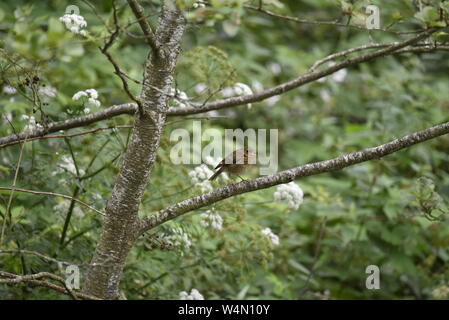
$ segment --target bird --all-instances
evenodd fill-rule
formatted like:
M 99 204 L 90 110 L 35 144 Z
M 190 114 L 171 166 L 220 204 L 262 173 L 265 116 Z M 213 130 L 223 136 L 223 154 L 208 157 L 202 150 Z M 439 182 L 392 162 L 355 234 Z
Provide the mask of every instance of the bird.
M 219 162 L 215 169 L 219 169 L 208 179 L 211 181 L 217 178 L 222 172 L 226 172 L 232 175 L 236 175 L 244 180 L 240 175 L 246 171 L 250 165 L 255 164 L 256 156 L 255 152 L 249 147 L 244 147 L 233 152 Z

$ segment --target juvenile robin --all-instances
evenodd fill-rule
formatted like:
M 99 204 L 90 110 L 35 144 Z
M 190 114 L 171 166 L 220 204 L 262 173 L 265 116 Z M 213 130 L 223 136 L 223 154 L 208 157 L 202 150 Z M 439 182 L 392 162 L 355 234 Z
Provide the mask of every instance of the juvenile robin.
M 252 149 L 248 147 L 244 147 L 244 148 L 236 150 L 223 159 L 214 169 L 219 169 L 208 179 L 212 181 L 217 178 L 222 172 L 226 172 L 232 175 L 236 175 L 243 180 L 245 180 L 239 176 L 242 174 L 252 165 L 256 163 L 256 153 Z

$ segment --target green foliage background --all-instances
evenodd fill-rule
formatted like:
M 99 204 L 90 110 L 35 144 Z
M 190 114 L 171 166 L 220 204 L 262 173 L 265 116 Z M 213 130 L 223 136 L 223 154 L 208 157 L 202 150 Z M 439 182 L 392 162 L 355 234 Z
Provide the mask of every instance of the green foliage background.
M 342 171 L 314 176 L 296 181 L 305 192 L 304 202 L 297 211 L 273 200 L 274 187 L 216 203 L 212 208 L 224 218 L 224 231 L 211 231 L 200 226 L 199 213 L 211 208 L 198 210 L 154 230 L 155 234 L 141 239 L 130 254 L 122 281 L 122 297 L 129 299 L 177 299 L 179 292 L 196 288 L 208 299 L 428 299 L 448 297 L 449 225 L 445 214 L 449 191 L 448 136 L 416 146 L 383 159 L 361 164 Z M 280 170 L 310 162 L 323 160 L 379 144 L 448 120 L 449 104 L 448 53 L 436 52 L 417 56 L 410 54 L 383 58 L 351 68 L 343 82 L 332 81 L 332 77 L 288 92 L 272 105 L 266 102 L 219 111 L 219 115 L 234 116 L 228 120 L 203 121 L 202 128 L 272 128 L 279 129 Z M 321 25 L 295 24 L 242 9 L 243 1 L 234 0 L 203 10 L 191 10 L 176 78 L 177 87 L 193 98 L 196 83 L 207 82 L 213 89 L 239 81 L 249 85 L 258 80 L 266 89 L 304 73 L 317 60 L 329 54 L 374 41 L 383 43 L 405 39 L 405 35 Z M 108 34 L 99 16 L 111 26 L 111 3 L 106 1 L 96 4 L 96 15 L 84 1 L 1 1 L 0 6 L 0 84 L 14 86 L 29 96 L 29 90 L 18 85 L 31 75 L 40 77 L 38 86 L 54 86 L 58 94 L 34 114 L 38 122 L 63 120 L 83 113 L 84 105 L 70 99 L 75 92 L 91 88 L 98 90 L 102 106 L 91 111 L 130 101 L 112 67 L 98 49 Z M 17 182 L 17 187 L 74 195 L 102 211 L 111 192 L 129 136 L 129 130 L 122 129 L 63 139 L 36 140 L 25 145 Z M 29 249 L 73 263 L 89 263 L 99 235 L 102 219 L 89 209 L 57 211 L 54 207 L 67 200 L 15 192 L 2 249 Z M 170 131 L 179 127 L 191 129 L 191 121 L 183 121 L 167 128 L 140 211 L 143 216 L 201 192 L 191 185 L 188 173 L 194 166 L 173 165 L 170 160 Z M 271 2 L 270 10 L 311 20 L 347 20 L 341 9 L 349 6 L 355 23 L 367 1 L 293 0 Z M 394 30 L 407 30 L 435 23 L 432 13 L 441 1 L 423 1 L 427 9 L 420 12 L 414 1 L 379 1 L 369 2 L 380 7 L 382 27 L 392 24 Z M 110 51 L 130 77 L 140 79 L 148 48 L 141 39 L 123 35 Z M 13 96 L 0 92 L 0 136 L 22 130 L 26 124 L 21 115 L 33 115 L 31 103 L 19 93 Z M 0 254 L 0 269 L 22 274 L 48 271 L 63 275 L 58 266 L 33 256 Z M 1 285 L 1 299 L 62 299 L 61 295 L 42 288 Z M 12 186 L 21 145 L 0 149 L 0 186 Z M 70 4 L 78 5 L 87 22 L 88 38 L 71 34 L 58 19 Z M 192 240 L 191 248 L 165 248 L 158 244 L 158 236 L 176 226 L 182 227 Z M 378 264 L 381 271 L 381 290 L 366 290 L 365 267 Z M 55 174 L 64 156 L 73 155 L 82 174 L 78 176 L 64 169 Z M 259 232 L 267 226 L 280 237 L 280 246 L 274 248 Z M 140 1 L 145 5 L 152 24 L 156 25 L 159 1 Z M 132 117 L 124 115 L 89 127 L 132 124 Z M 124 1 L 118 1 L 120 22 L 124 25 L 134 18 Z M 10 192 L 0 190 L 0 216 L 4 218 Z M 315 255 L 319 230 L 325 216 L 327 222 L 319 253 Z M 73 211 L 65 238 L 60 242 L 68 211 Z M 282 73 L 273 73 L 269 66 L 278 63 Z M 130 81 L 131 89 L 138 95 L 140 86 Z M 138 27 L 135 23 L 128 31 L 138 35 Z M 12 115 L 11 125 L 4 120 L 7 113 Z

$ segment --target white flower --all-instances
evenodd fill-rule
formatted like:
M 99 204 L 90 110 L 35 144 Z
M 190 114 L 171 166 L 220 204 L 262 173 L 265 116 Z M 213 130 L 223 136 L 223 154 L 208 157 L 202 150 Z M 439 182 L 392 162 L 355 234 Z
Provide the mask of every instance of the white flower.
M 33 132 L 34 130 L 38 130 L 43 129 L 43 126 L 36 122 L 35 117 L 33 116 L 30 117 L 26 115 L 22 115 L 21 118 L 23 120 L 28 120 L 28 122 L 25 126 L 23 130 L 24 132 L 29 133 Z
M 213 213 L 210 209 L 199 216 L 203 219 L 199 222 L 204 227 L 210 227 L 217 230 L 222 230 L 222 225 L 223 221 L 222 217 L 218 213 Z
M 46 86 L 44 87 L 40 87 L 38 91 L 38 92 L 41 96 L 49 98 L 53 98 L 56 96 L 57 90 L 57 89 L 51 86 Z
M 208 89 L 208 85 L 204 83 L 198 83 L 194 88 L 194 90 L 196 94 L 200 94 L 204 92 L 204 91 Z
M 87 26 L 87 22 L 85 20 L 83 16 L 75 14 L 66 14 L 58 19 L 65 24 L 66 28 L 71 32 L 75 34 L 82 34 L 80 35 L 86 36 L 86 31 L 81 29 Z
M 200 189 L 200 190 L 202 193 L 209 192 L 213 190 L 213 188 L 210 181 L 209 180 L 205 180 L 205 181 L 200 182 L 195 185 Z
M 247 85 L 243 83 L 236 83 L 234 87 L 234 90 L 237 95 L 252 95 L 253 93 L 251 88 Z
M 269 239 L 271 243 L 275 246 L 279 246 L 280 242 L 279 241 L 279 237 L 272 232 L 270 228 L 266 228 L 262 230 L 261 229 L 261 233 Z
M 191 179 L 191 182 L 201 189 L 201 192 L 205 192 L 212 191 L 212 186 L 209 180 L 208 179 L 213 175 L 213 171 L 210 170 L 207 165 L 203 164 L 199 165 L 195 169 L 190 171 L 188 175 Z
M 276 96 L 273 96 L 265 100 L 265 101 L 267 105 L 267 106 L 271 107 L 275 105 L 281 98 L 279 95 L 274 95 Z
M 13 117 L 12 113 L 7 113 L 4 115 L 3 122 L 5 124 L 9 124 L 7 123 L 12 122 L 13 118 Z
M 335 72 L 331 75 L 331 79 L 335 81 L 340 83 L 344 81 L 347 75 L 347 71 L 346 67 Z M 322 83 L 323 82 L 324 82 L 329 78 L 327 77 L 323 77 L 317 80 L 317 81 Z M 330 67 L 334 66 L 336 63 L 332 61 L 328 64 L 329 66 Z
M 203 294 L 202 296 L 197 289 L 193 288 L 189 294 L 185 291 L 180 292 L 179 294 L 180 300 L 204 300 Z
M 166 241 L 167 242 L 172 245 L 178 247 L 190 248 L 191 244 L 191 242 L 188 234 L 178 227 L 176 227 L 171 229 L 172 233 L 171 235 L 164 235 L 163 237 Z
M 98 92 L 94 89 L 85 89 L 87 90 L 77 92 L 73 95 L 72 100 L 76 101 L 82 98 L 87 98 L 86 102 L 87 104 L 92 106 L 99 107 L 101 106 L 101 102 L 98 99 Z
M 177 89 L 173 88 L 171 88 L 169 94 L 169 95 L 173 100 L 174 106 L 184 108 L 188 106 L 188 102 L 189 98 L 186 93 Z
M 254 91 L 254 92 L 259 93 L 263 91 L 264 89 L 262 83 L 256 80 L 254 80 L 251 85 Z
M 53 210 L 54 210 L 56 214 L 63 215 L 67 214 L 68 211 L 70 206 L 70 202 L 66 200 L 64 201 L 63 201 L 54 206 L 53 205 Z M 74 216 L 82 218 L 85 214 L 84 213 L 79 207 L 75 206 L 72 212 Z
M 215 158 L 210 156 L 206 156 L 204 159 L 204 163 L 215 168 L 221 160 L 220 158 Z
M 89 98 L 87 102 L 88 102 L 88 104 L 98 107 L 101 105 L 100 101 L 93 98 Z
M 86 89 L 85 91 L 90 97 L 94 99 L 98 99 L 98 92 L 94 89 Z
M 281 65 L 279 63 L 271 62 L 267 65 L 267 66 L 270 72 L 274 74 L 275 75 L 279 75 L 281 72 Z
M 57 170 L 52 172 L 53 176 L 60 173 L 64 172 L 63 168 L 64 169 L 68 172 L 73 174 L 73 176 L 77 174 L 75 165 L 73 161 L 72 157 L 71 157 L 67 155 L 63 155 L 61 158 L 61 163 L 58 164 L 58 166 Z M 81 176 L 85 174 L 85 172 L 83 169 L 79 169 L 79 173 Z
M 345 69 L 341 69 L 333 74 L 332 75 L 332 79 L 337 82 L 343 82 L 347 75 L 347 70 Z
M 62 162 L 60 165 L 61 168 L 65 169 L 69 172 L 73 174 L 76 174 L 76 168 L 72 158 L 66 155 L 65 155 L 61 157 Z
M 89 114 L 90 113 L 90 109 L 86 107 L 86 109 L 85 107 L 83 111 L 85 114 Z
M 298 209 L 300 205 L 303 201 L 303 196 L 304 194 L 302 189 L 294 182 L 289 182 L 291 183 L 279 185 L 274 195 L 274 199 L 279 202 L 286 201 L 289 208 L 294 210 Z
M 76 100 L 75 101 L 80 99 L 82 97 L 86 97 L 90 96 L 86 93 L 88 92 L 83 91 L 80 91 L 76 93 L 75 93 L 72 98 L 72 100 Z
M 202 8 L 206 7 L 205 1 L 203 0 L 199 0 L 197 1 L 194 3 L 193 3 L 192 7 L 196 9 L 197 8 Z
M 13 95 L 18 91 L 15 88 L 8 85 L 4 85 L 2 90 L 3 92 L 4 93 L 8 95 Z
M 252 89 L 247 85 L 243 83 L 238 82 L 232 87 L 226 87 L 221 90 L 221 94 L 226 98 L 227 97 L 239 96 L 246 95 L 252 95 L 253 93 Z M 251 108 L 251 103 L 247 104 L 248 108 Z
M 320 97 L 324 102 L 328 103 L 331 99 L 331 95 L 328 89 L 322 89 L 320 92 Z

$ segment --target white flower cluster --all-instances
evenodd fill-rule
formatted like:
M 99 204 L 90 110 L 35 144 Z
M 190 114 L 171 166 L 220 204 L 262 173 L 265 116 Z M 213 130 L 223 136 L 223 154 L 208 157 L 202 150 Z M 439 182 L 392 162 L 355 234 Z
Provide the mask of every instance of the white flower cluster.
M 252 89 L 247 85 L 243 83 L 238 82 L 232 87 L 227 87 L 222 89 L 221 92 L 224 97 L 229 97 L 247 95 L 252 95 L 253 93 Z M 248 108 L 251 108 L 251 103 L 247 104 Z
M 279 185 L 274 195 L 274 199 L 279 202 L 287 201 L 288 207 L 295 210 L 299 208 L 300 204 L 303 202 L 303 198 L 304 194 L 302 189 L 294 182 L 289 182 L 291 183 Z
M 188 102 L 189 98 L 186 93 L 180 90 L 173 88 L 171 88 L 169 94 L 169 95 L 173 100 L 174 106 L 184 108 L 188 106 Z
M 70 201 L 65 200 L 61 202 L 54 206 L 53 207 L 54 212 L 59 215 L 64 215 L 67 213 L 70 206 Z M 85 214 L 84 213 L 79 207 L 75 206 L 73 209 L 73 215 L 80 218 L 84 217 Z
M 53 98 L 56 96 L 57 90 L 57 89 L 51 86 L 47 86 L 43 87 L 40 87 L 38 91 L 38 94 L 45 98 Z
M 171 235 L 164 235 L 164 240 L 171 245 L 177 247 L 181 247 L 188 248 L 191 246 L 191 242 L 188 233 L 184 232 L 180 227 L 176 227 L 171 229 L 172 233 Z
M 213 190 L 212 186 L 209 180 L 207 179 L 213 175 L 213 171 L 210 170 L 207 165 L 203 164 L 202 164 L 198 166 L 188 174 L 191 179 L 191 182 L 201 189 L 201 192 L 208 192 Z
M 210 227 L 217 230 L 222 230 L 223 219 L 222 218 L 219 214 L 215 213 L 213 213 L 210 209 L 199 216 L 203 219 L 199 222 L 204 228 Z
M 324 102 L 328 103 L 331 99 L 331 95 L 328 89 L 324 88 L 325 89 L 320 90 L 320 97 Z
M 86 31 L 81 29 L 87 26 L 87 22 L 85 20 L 83 16 L 76 14 L 66 14 L 59 18 L 59 20 L 63 23 L 64 23 L 67 29 L 71 32 L 75 34 L 79 34 L 83 36 L 86 36 Z
M 43 126 L 38 123 L 36 123 L 36 120 L 34 116 L 22 115 L 21 118 L 23 120 L 27 120 L 28 122 L 26 126 L 24 127 L 23 131 L 27 133 L 30 133 L 35 130 L 43 129 Z
M 281 65 L 279 63 L 273 62 L 269 62 L 267 66 L 268 70 L 275 75 L 279 75 L 281 73 L 282 69 Z
M 75 101 L 80 99 L 81 98 L 86 98 L 87 100 L 87 104 L 90 105 L 97 107 L 100 107 L 101 105 L 100 101 L 98 99 L 98 92 L 94 89 L 86 89 L 88 90 L 80 91 L 78 92 L 73 95 L 72 99 Z M 90 110 L 87 106 L 84 110 L 84 113 L 88 114 L 89 112 L 90 114 Z
M 268 107 L 272 107 L 282 98 L 278 95 L 276 95 L 266 99 L 265 102 L 266 103 Z
M 10 124 L 8 123 L 13 121 L 13 117 L 12 113 L 6 113 L 3 118 L 3 121 L 1 121 L 5 124 Z
M 449 287 L 446 285 L 444 284 L 436 288 L 432 291 L 432 297 L 435 299 L 447 299 L 449 296 Z
M 195 85 L 194 90 L 196 94 L 201 94 L 205 92 L 203 91 L 205 91 L 210 87 L 205 83 L 199 83 Z
M 75 175 L 77 174 L 75 165 L 73 161 L 72 157 L 71 157 L 67 155 L 63 155 L 61 158 L 61 162 L 58 166 L 58 169 L 51 174 L 53 175 L 57 175 L 55 174 L 61 173 L 65 170 L 70 173 L 74 174 Z M 79 171 L 80 175 L 84 175 L 84 173 L 85 173 L 83 169 L 79 169 Z
M 269 239 L 271 243 L 275 246 L 279 246 L 280 243 L 279 238 L 279 237 L 272 232 L 270 228 L 266 228 L 262 230 L 261 229 L 261 233 Z
M 204 0 L 200 0 L 196 1 L 193 5 L 193 8 L 205 8 L 206 6 L 206 4 Z
M 17 90 L 13 87 L 8 85 L 4 85 L 2 90 L 3 92 L 4 93 L 8 95 L 12 95 L 16 94 Z
M 197 289 L 193 288 L 190 292 L 190 294 L 185 291 L 180 292 L 179 294 L 180 300 L 204 300 L 203 294 L 202 296 Z
M 335 72 L 330 76 L 332 80 L 336 81 L 336 82 L 340 83 L 344 81 L 347 75 L 347 71 L 346 67 Z M 329 78 L 327 77 L 323 77 L 316 81 L 320 82 L 324 82 Z M 332 61 L 328 64 L 330 68 L 331 67 L 334 66 L 336 63 Z

